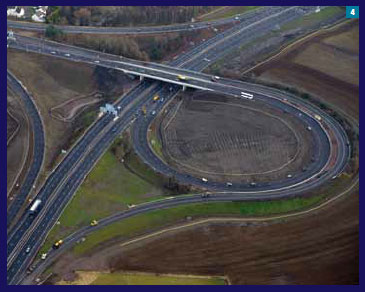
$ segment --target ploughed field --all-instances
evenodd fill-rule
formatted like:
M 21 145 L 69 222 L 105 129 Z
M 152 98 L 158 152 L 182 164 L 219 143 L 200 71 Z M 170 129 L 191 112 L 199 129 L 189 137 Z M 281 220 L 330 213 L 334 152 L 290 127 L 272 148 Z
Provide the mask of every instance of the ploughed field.
M 269 106 L 257 100 L 250 101 L 204 92 L 188 92 L 183 94 L 181 100 L 172 105 L 170 110 L 158 122 L 158 130 L 162 145 L 164 158 L 169 163 L 181 171 L 190 173 L 197 176 L 219 181 L 245 182 L 254 181 L 270 181 L 284 178 L 288 175 L 303 171 L 303 167 L 309 164 L 312 154 L 312 134 L 300 120 L 290 114 Z

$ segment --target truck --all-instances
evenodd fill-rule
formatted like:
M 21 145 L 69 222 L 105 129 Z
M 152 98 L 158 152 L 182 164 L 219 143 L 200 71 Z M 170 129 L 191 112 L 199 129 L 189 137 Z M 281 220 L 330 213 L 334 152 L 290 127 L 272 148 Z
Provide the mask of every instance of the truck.
M 29 210 L 31 214 L 32 214 L 36 213 L 39 207 L 42 202 L 40 199 L 36 199 L 32 205 L 31 206 Z
M 242 92 L 241 91 L 241 95 L 243 98 L 250 99 L 250 100 L 253 99 L 253 95 L 248 93 Z
M 155 102 L 158 101 L 160 97 L 159 96 L 157 93 L 153 98 L 154 103 Z

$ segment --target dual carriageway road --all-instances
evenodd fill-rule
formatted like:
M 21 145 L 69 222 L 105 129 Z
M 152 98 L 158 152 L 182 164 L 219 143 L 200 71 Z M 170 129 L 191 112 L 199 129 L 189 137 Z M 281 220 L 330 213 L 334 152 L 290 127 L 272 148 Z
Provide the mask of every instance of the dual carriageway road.
M 19 228 L 10 233 L 8 241 L 8 283 L 19 283 L 27 266 L 44 240 L 46 235 L 57 219 L 86 175 L 115 138 L 138 117 L 138 113 L 143 104 L 150 101 L 150 95 L 160 91 L 166 98 L 166 102 L 172 98 L 180 88 L 177 84 L 168 86 L 148 80 L 143 82 L 124 97 L 118 104 L 123 108 L 133 103 L 129 110 L 125 111 L 116 122 L 112 123 L 112 118 L 107 115 L 94 124 L 69 153 L 56 170 L 50 176 L 38 195 L 45 199 L 46 204 L 34 220 L 30 220 L 28 214 L 24 214 Z M 256 31 L 254 24 L 245 29 L 238 24 L 238 28 L 233 26 L 231 32 L 235 37 L 229 37 L 229 30 L 225 32 L 225 36 L 216 35 L 216 47 L 213 40 L 207 44 L 201 44 L 200 49 L 191 54 L 187 53 L 170 63 L 171 66 L 178 67 L 182 65 L 191 71 L 183 73 L 189 76 L 190 82 L 193 80 L 207 89 L 232 93 L 233 97 L 243 89 L 238 87 L 234 89 L 223 80 L 218 83 L 211 81 L 211 76 L 202 74 L 195 76 L 194 70 L 199 71 L 209 64 L 203 59 L 212 54 L 211 63 L 224 54 L 216 51 L 227 53 L 227 47 L 232 49 L 252 39 L 252 31 Z M 111 62 L 120 61 L 119 57 L 77 48 L 53 43 L 50 48 L 47 41 L 39 42 L 33 51 L 34 38 L 30 44 L 23 45 L 18 41 L 27 39 L 16 36 L 17 40 L 9 46 L 16 48 L 58 56 L 76 61 L 84 61 L 95 64 L 95 61 L 99 61 L 98 65 L 109 67 Z M 274 18 L 271 12 L 266 24 L 261 17 L 257 24 L 259 32 L 264 33 L 271 26 L 278 21 L 289 21 L 304 14 L 298 14 L 293 17 L 293 8 L 282 8 Z M 218 201 L 253 199 L 258 192 L 238 192 L 234 193 L 229 189 L 211 199 Z M 156 208 L 162 208 L 172 206 L 169 204 L 187 204 L 202 200 L 199 194 L 185 199 L 178 198 L 164 202 L 158 203 Z M 150 70 L 164 74 L 168 73 L 169 79 L 172 75 L 170 70 L 175 69 L 175 77 L 182 70 L 163 65 L 153 64 L 153 69 L 143 63 L 143 70 Z M 154 209 L 154 205 L 141 208 L 136 208 L 128 214 L 136 215 Z M 266 192 L 264 196 L 260 194 L 261 199 L 273 197 L 275 193 Z M 260 88 L 264 97 L 267 92 L 273 95 L 272 90 Z M 94 146 L 85 151 L 85 146 L 95 139 Z M 307 190 L 310 184 L 304 184 L 300 187 Z M 26 252 L 27 246 L 31 246 L 31 253 Z M 253 87 L 251 92 L 255 94 L 258 89 Z M 113 60 L 104 59 L 106 55 Z M 107 131 L 102 132 L 105 127 L 109 127 Z M 289 195 L 284 191 L 280 191 L 284 195 Z M 291 188 L 290 194 L 296 193 Z M 161 167 L 157 163 L 154 168 Z M 82 52 L 79 56 L 76 52 Z M 343 153 L 346 154 L 346 146 Z M 53 50 L 58 50 L 53 54 Z M 154 89 L 149 88 L 154 85 Z M 68 52 L 63 51 L 67 48 Z

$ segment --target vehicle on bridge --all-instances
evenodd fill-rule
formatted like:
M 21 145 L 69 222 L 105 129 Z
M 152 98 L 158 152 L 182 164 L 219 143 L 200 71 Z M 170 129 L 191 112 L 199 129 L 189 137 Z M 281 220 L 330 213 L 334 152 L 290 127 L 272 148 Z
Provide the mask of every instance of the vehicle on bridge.
M 158 101 L 160 97 L 159 96 L 157 93 L 153 98 L 154 103 L 155 102 Z
M 179 75 L 177 76 L 178 80 L 186 81 L 189 79 L 185 76 L 183 75 Z

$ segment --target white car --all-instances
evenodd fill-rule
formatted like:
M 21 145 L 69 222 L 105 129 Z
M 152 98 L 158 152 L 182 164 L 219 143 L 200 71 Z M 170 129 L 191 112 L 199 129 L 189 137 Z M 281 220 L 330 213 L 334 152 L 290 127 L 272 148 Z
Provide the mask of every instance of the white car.
M 98 60 L 96 60 L 93 62 L 99 64 L 101 62 Z
M 202 178 L 201 180 L 206 183 L 209 181 L 205 178 Z
M 52 51 L 51 54 L 53 54 L 53 55 L 57 53 L 54 51 Z
M 233 184 L 230 182 L 228 182 L 225 184 L 229 187 L 231 187 Z
M 66 53 L 65 55 L 66 57 L 70 57 L 70 54 Z
M 46 259 L 47 255 L 47 253 L 44 253 L 41 255 L 41 259 L 44 260 Z
M 29 245 L 26 250 L 26 253 L 29 253 L 31 248 L 30 247 Z

